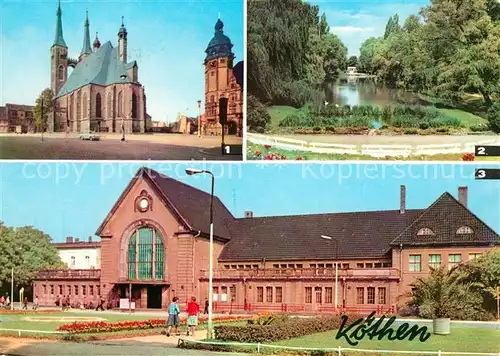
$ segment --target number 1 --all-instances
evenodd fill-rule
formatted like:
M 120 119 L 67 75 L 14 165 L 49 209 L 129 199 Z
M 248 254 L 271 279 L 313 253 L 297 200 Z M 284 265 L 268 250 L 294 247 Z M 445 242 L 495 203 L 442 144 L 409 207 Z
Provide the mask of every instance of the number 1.
M 228 145 L 227 144 L 224 148 L 226 154 L 230 154 L 230 146 Z

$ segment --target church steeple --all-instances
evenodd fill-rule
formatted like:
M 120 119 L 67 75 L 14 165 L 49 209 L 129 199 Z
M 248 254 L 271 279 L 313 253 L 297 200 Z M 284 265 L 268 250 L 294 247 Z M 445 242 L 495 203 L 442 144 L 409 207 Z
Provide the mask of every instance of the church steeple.
M 56 28 L 55 38 L 54 41 L 53 46 L 60 46 L 66 48 L 67 48 L 67 46 L 65 42 L 63 37 L 62 18 L 61 4 L 59 0 L 58 7 L 56 15 L 57 15 Z
M 80 56 L 80 61 L 88 55 L 92 53 L 92 49 L 90 43 L 89 24 L 88 15 L 88 11 L 86 11 L 86 16 L 84 32 L 84 37 L 82 50 Z

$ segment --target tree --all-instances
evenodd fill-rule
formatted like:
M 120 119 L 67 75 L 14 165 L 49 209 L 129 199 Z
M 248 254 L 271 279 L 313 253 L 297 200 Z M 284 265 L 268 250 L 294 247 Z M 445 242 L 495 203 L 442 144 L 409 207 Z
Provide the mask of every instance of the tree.
M 486 6 L 488 14 L 491 17 L 492 21 L 500 21 L 500 2 L 497 0 L 486 0 Z
M 30 226 L 15 228 L 9 227 L 0 222 L 0 267 L 0 292 L 3 296 L 6 293 L 10 294 L 11 273 L 11 269 L 14 268 L 14 281 L 16 290 L 23 286 L 30 286 L 38 270 L 56 268 L 66 268 L 61 260 L 57 249 L 50 244 L 51 238 L 45 233 Z
M 247 104 L 248 109 L 247 112 L 247 122 L 248 130 L 259 133 L 263 133 L 266 127 L 270 121 L 270 115 L 264 105 L 258 101 L 256 97 L 252 95 L 248 95 Z
M 35 105 L 34 111 L 35 119 L 35 123 L 37 128 L 40 132 L 44 132 L 46 129 L 49 115 L 53 112 L 53 91 L 49 88 L 45 88 L 41 93 L 37 99 Z
M 372 61 L 377 47 L 381 41 L 380 39 L 374 37 L 370 37 L 362 43 L 360 50 L 360 55 L 358 60 L 359 70 L 361 72 L 368 73 L 372 73 L 373 71 Z
M 429 275 L 423 278 L 419 277 L 411 285 L 413 292 L 411 293 L 412 299 L 411 304 L 418 307 L 419 315 L 424 318 L 436 319 L 441 318 L 464 319 L 484 319 L 485 310 L 482 307 L 482 299 L 479 293 L 479 287 L 478 283 L 468 280 L 466 274 L 460 272 L 460 268 L 454 268 L 448 271 L 444 265 L 439 268 L 432 269 Z
M 478 258 L 460 267 L 464 273 L 468 275 L 468 280 L 479 284 L 482 289 L 491 299 L 493 301 L 496 296 L 496 288 L 500 286 L 500 249 L 495 249 L 489 251 Z
M 500 101 L 498 101 L 493 105 L 492 105 L 488 111 L 487 118 L 489 122 L 490 129 L 497 133 L 500 133 Z
M 351 56 L 347 61 L 347 66 L 350 67 L 357 67 L 358 63 L 358 60 L 356 56 Z

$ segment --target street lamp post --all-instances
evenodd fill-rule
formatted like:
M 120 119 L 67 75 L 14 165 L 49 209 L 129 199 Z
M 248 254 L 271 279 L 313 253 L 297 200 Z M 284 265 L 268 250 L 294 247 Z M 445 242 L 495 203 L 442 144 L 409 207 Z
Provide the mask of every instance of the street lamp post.
M 41 127 L 42 131 L 41 138 L 42 142 L 44 139 L 43 135 L 44 133 L 45 126 L 44 119 L 44 106 L 43 95 L 41 98 L 41 119 L 40 117 L 41 123 Z
M 332 240 L 335 241 L 336 248 L 335 249 L 335 309 L 337 312 L 338 306 L 338 241 L 337 239 L 330 236 L 325 235 L 321 235 L 321 238 L 328 240 Z
M 207 338 L 211 339 L 213 335 L 212 331 L 213 327 L 212 321 L 213 289 L 213 235 L 214 231 L 213 220 L 213 209 L 214 187 L 214 174 L 210 171 L 191 168 L 188 168 L 185 170 L 188 175 L 201 174 L 211 174 L 211 188 L 210 211 L 210 225 L 209 260 L 209 295 L 208 299 L 209 303 L 208 308 Z
M 124 114 L 125 110 L 122 110 L 121 114 L 119 111 L 119 115 L 120 113 L 122 117 L 121 123 L 122 131 L 122 136 L 121 141 L 124 142 L 125 140 L 125 135 L 124 118 Z M 120 77 L 124 83 L 127 78 L 127 75 L 123 74 Z M 123 102 L 122 102 L 118 104 L 122 106 L 123 108 L 124 106 Z
M 199 100 L 197 101 L 198 107 L 198 137 L 200 137 L 200 139 L 202 135 L 201 134 L 201 100 Z
M 11 310 L 14 310 L 14 267 L 12 267 L 11 272 Z

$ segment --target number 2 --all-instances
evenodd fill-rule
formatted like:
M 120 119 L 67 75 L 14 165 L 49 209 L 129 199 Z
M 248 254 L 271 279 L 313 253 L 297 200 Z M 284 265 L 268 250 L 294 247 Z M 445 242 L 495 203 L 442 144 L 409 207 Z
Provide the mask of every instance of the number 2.
M 485 147 L 478 147 L 477 151 L 478 153 L 478 155 L 484 155 L 486 154 L 485 149 Z
M 477 178 L 485 178 L 486 174 L 487 173 L 483 170 L 478 170 L 477 173 Z
M 226 154 L 230 154 L 230 146 L 228 145 L 227 144 L 224 148 Z

